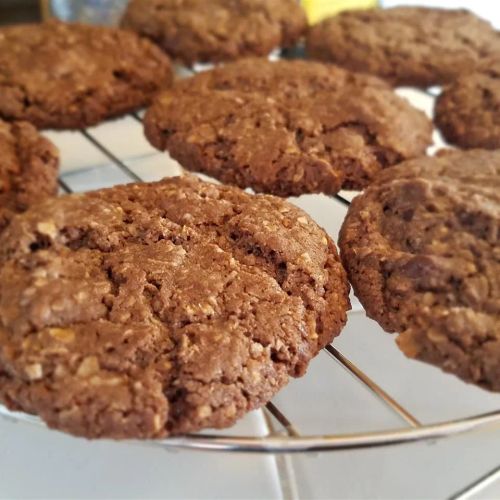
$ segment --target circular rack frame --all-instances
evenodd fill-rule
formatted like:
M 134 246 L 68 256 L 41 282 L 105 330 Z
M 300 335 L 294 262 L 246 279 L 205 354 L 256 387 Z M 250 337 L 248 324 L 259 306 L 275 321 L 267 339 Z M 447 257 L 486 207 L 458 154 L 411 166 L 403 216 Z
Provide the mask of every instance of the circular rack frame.
M 426 441 L 433 441 L 464 433 L 486 429 L 500 428 L 500 410 L 459 419 L 425 425 L 421 423 L 332 345 L 328 345 L 324 350 L 370 390 L 376 397 L 399 417 L 406 425 L 398 429 L 363 433 L 312 435 L 301 435 L 280 409 L 272 403 L 268 403 L 264 409 L 264 415 L 268 430 L 268 436 L 234 436 L 203 433 L 170 438 L 156 441 L 152 440 L 144 442 L 152 446 L 170 449 L 183 449 L 228 452 L 267 453 L 300 453 L 372 448 Z M 41 425 L 45 424 L 37 417 L 22 413 L 12 412 L 0 405 L 0 416 L 16 422 L 25 422 Z M 280 428 L 275 428 L 277 422 Z

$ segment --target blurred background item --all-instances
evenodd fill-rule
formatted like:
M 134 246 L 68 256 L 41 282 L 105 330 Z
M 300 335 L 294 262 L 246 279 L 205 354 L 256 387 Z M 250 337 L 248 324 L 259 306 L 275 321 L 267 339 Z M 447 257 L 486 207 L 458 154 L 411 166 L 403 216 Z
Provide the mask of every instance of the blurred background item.
M 56 17 L 68 21 L 79 21 L 97 24 L 116 24 L 127 3 L 127 0 L 0 0 L 0 25 L 38 21 L 42 18 Z M 500 27 L 500 10 L 492 0 L 465 0 L 458 2 L 454 0 L 383 0 L 379 2 L 375 0 L 301 0 L 307 12 L 310 22 L 313 23 L 344 10 L 360 8 L 368 8 L 377 6 L 386 7 L 408 4 L 448 8 L 466 8 L 487 19 L 498 28 Z
M 112 25 L 116 25 L 120 18 L 127 3 L 127 0 L 41 0 L 41 7 L 44 18 L 56 17 L 64 21 L 76 21 L 93 24 Z
M 333 15 L 345 10 L 362 9 L 376 7 L 379 1 L 375 0 L 302 0 L 302 3 L 308 15 L 309 22 L 313 24 L 325 18 Z
M 40 17 L 39 0 L 0 0 L 0 25 L 10 24 L 22 22 L 39 21 Z

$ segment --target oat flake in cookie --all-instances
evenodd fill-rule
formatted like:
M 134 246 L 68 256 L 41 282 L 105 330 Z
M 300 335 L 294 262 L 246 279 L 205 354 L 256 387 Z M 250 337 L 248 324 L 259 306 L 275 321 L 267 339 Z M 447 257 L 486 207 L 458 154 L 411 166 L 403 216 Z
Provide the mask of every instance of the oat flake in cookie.
M 306 15 L 296 0 L 130 0 L 122 22 L 122 26 L 133 30 L 152 39 L 171 56 L 188 64 L 199 62 L 214 62 L 232 60 L 246 56 L 266 56 L 275 48 L 292 46 L 305 32 L 307 28 Z
M 265 404 L 292 377 L 303 375 L 311 358 L 339 333 L 346 320 L 349 288 L 333 242 L 303 211 L 276 197 L 248 195 L 237 188 L 218 186 L 189 178 L 174 178 L 151 184 L 128 185 L 81 195 L 70 195 L 51 200 L 15 219 L 0 239 L 0 398 L 9 408 L 39 415 L 50 426 L 82 437 L 153 438 L 196 431 L 207 427 L 226 428 L 250 410 Z
M 449 82 L 464 72 L 469 72 L 484 57 L 500 53 L 500 35 L 488 21 L 479 18 L 467 10 L 412 7 L 396 7 L 398 8 L 348 11 L 322 21 L 310 29 L 307 42 L 307 52 L 313 58 L 333 62 L 353 70 L 375 74 L 395 84 L 425 87 Z
M 18 122 L 8 123 L 0 120 L 0 233 L 4 230 L 14 215 L 23 212 L 31 205 L 57 193 L 57 181 L 59 158 L 58 152 L 54 145 L 47 139 L 41 136 L 33 126 L 26 122 Z
M 51 21 L 43 24 L 18 25 L 0 28 L 0 117 L 7 119 L 22 119 L 30 121 L 39 128 L 72 129 L 96 124 L 107 118 L 119 115 L 146 105 L 158 90 L 168 87 L 172 78 L 169 58 L 150 42 L 132 33 L 116 29 Z
M 480 147 L 488 149 L 500 149 L 500 57 L 492 59 L 486 60 L 473 72 L 468 72 L 446 87 L 436 101 L 435 122 L 448 142 L 463 148 L 471 148 Z
M 341 255 L 356 293 L 370 316 L 389 332 L 400 332 L 396 343 L 407 356 L 431 363 L 468 381 L 494 391 L 500 390 L 500 153 L 472 149 L 468 152 L 448 152 L 440 156 L 409 161 L 381 174 L 377 181 L 353 201 L 341 231 L 340 240 Z
M 169 91 L 160 94 L 146 114 L 145 133 L 150 142 L 160 150 L 166 150 L 187 169 L 208 174 L 223 182 L 283 196 L 320 192 L 335 195 L 341 188 L 352 189 L 363 188 L 384 168 L 406 159 L 422 155 L 431 141 L 432 124 L 423 113 L 395 94 L 385 83 L 374 77 L 352 73 L 331 65 L 304 61 L 285 61 L 273 62 L 263 59 L 249 59 L 226 65 L 179 82 Z

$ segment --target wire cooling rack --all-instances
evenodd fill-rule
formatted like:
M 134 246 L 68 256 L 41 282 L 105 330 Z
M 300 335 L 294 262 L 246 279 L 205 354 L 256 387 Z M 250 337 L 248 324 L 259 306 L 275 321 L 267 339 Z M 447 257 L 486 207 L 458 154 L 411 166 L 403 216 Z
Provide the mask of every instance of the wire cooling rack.
M 363 369 L 345 356 L 336 346 L 328 345 L 323 349 L 332 364 L 340 365 L 351 375 L 403 424 L 393 429 L 367 432 L 317 434 L 300 432 L 297 426 L 276 401 L 268 403 L 262 412 L 265 431 L 264 435 L 228 435 L 217 433 L 202 433 L 148 442 L 151 446 L 232 452 L 275 453 L 322 452 L 340 450 L 380 447 L 422 441 L 436 440 L 463 433 L 485 429 L 498 433 L 500 429 L 500 409 L 464 418 L 449 419 L 425 425 L 404 406 L 367 375 Z M 152 150 L 142 136 L 142 113 L 133 113 L 124 118 L 95 128 L 63 133 L 51 132 L 47 134 L 62 150 L 63 167 L 59 181 L 62 194 L 93 189 L 129 182 L 140 182 L 154 180 L 162 176 L 157 167 L 167 156 Z M 431 114 L 434 91 L 426 93 L 414 89 L 405 89 L 401 93 L 419 107 Z M 489 472 L 459 493 L 453 498 L 464 498 L 500 477 L 500 467 Z M 283 489 L 293 489 L 293 483 L 290 479 L 290 467 L 285 455 L 278 463 Z M 0 415 L 18 421 L 42 424 L 41 420 L 34 416 L 11 412 L 0 405 Z M 342 192 L 333 198 L 346 209 L 349 205 L 354 193 Z M 169 175 L 185 173 L 177 163 Z M 358 302 L 350 314 L 355 315 L 363 312 Z M 444 143 L 435 135 L 435 148 L 440 147 Z M 132 141 L 131 133 L 136 135 Z

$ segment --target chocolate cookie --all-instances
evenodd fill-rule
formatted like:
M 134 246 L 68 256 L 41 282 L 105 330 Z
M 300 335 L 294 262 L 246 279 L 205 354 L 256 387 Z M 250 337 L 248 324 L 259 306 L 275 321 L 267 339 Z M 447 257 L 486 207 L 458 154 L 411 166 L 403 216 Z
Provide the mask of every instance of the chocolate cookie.
M 0 120 L 0 232 L 2 232 L 15 214 L 23 212 L 32 204 L 42 200 L 57 193 L 57 181 L 59 157 L 58 152 L 51 142 L 41 136 L 32 125 L 26 122 L 19 122 L 7 123 Z
M 350 73 L 339 68 L 306 61 L 280 61 L 275 63 L 262 59 L 250 59 L 226 65 L 180 82 L 172 90 L 159 95 L 145 116 L 145 133 L 150 142 L 160 150 L 166 150 L 187 169 L 206 173 L 224 182 L 284 196 L 318 192 L 334 194 L 342 188 L 357 189 L 366 186 L 380 170 L 406 159 L 424 154 L 431 141 L 431 124 L 423 113 L 413 108 L 381 81 L 373 77 Z
M 468 381 L 494 391 L 500 390 L 500 151 L 472 150 L 468 152 L 450 152 L 438 157 L 428 157 L 406 162 L 385 172 L 361 195 L 352 203 L 340 234 L 341 255 L 356 293 L 370 317 L 378 321 L 387 332 L 399 332 L 398 345 L 407 356 L 431 363 Z
M 47 202 L 15 219 L 0 239 L 0 354 L 0 399 L 10 408 L 39 415 L 49 426 L 84 437 L 154 438 L 231 425 L 245 413 L 266 403 L 292 377 L 303 375 L 311 358 L 339 333 L 346 320 L 349 288 L 333 242 L 303 211 L 277 197 L 249 195 L 233 187 L 218 186 L 187 177 L 162 180 L 158 183 L 121 186 L 82 195 L 68 195 Z
M 480 147 L 490 149 L 500 148 L 500 57 L 492 60 L 487 60 L 479 66 L 475 72 L 465 74 L 444 89 L 436 101 L 435 116 L 435 122 L 448 142 L 466 148 Z
M 398 8 L 348 11 L 327 19 L 314 26 L 309 33 L 307 43 L 307 51 L 311 57 L 332 62 L 353 70 L 375 74 L 386 79 L 394 84 L 403 85 L 427 86 L 449 82 L 464 71 L 470 71 L 482 57 L 494 54 L 500 54 L 500 34 L 486 21 L 465 10 L 450 10 L 415 7 L 396 7 Z
M 95 124 L 107 118 L 122 114 L 147 104 L 158 90 L 169 86 L 172 77 L 171 68 L 168 58 L 150 42 L 132 33 L 110 28 L 52 22 L 40 24 L 11 26 L 0 29 L 0 117 L 7 119 L 26 119 L 41 128 L 79 128 Z
M 160 45 L 169 55 L 188 64 L 199 62 L 214 62 L 231 60 L 244 56 L 258 55 L 263 56 L 268 55 L 274 48 L 291 46 L 303 35 L 307 28 L 307 20 L 304 12 L 298 3 L 294 0 L 181 0 L 131 0 L 122 20 L 122 25 L 150 38 Z

